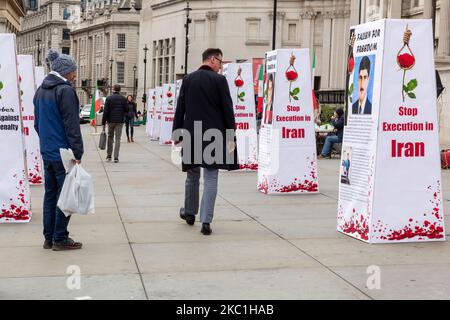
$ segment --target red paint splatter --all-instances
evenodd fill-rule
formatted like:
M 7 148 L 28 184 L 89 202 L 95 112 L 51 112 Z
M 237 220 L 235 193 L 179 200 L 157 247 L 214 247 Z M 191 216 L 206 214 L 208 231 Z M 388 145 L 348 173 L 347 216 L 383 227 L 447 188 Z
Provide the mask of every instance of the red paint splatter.
M 240 167 L 241 170 L 246 170 L 257 171 L 258 169 L 258 164 L 256 163 L 252 163 L 250 164 L 241 164 Z

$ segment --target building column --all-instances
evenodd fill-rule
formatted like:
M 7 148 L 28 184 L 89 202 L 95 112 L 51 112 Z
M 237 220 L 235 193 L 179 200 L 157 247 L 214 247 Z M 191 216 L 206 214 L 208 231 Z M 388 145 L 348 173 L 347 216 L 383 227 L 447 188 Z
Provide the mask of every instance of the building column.
M 321 87 L 325 89 L 330 89 L 330 69 L 331 51 L 332 29 L 332 12 L 325 12 L 323 15 L 323 45 L 322 62 Z
M 450 0 L 440 1 L 440 22 L 439 35 L 438 56 L 446 56 L 450 55 L 450 18 L 449 20 L 450 12 Z
M 310 10 L 304 12 L 303 11 L 300 15 L 302 20 L 302 31 L 301 46 L 304 48 L 308 48 L 311 50 L 311 54 L 313 50 L 313 36 L 312 38 L 313 32 L 313 23 L 312 23 L 317 14 L 314 11 Z
M 424 1 L 424 11 L 423 18 L 426 19 L 431 19 L 433 16 L 433 11 L 432 0 L 427 0 L 429 1 Z
M 331 46 L 331 50 L 333 53 L 330 57 L 331 62 L 330 69 L 330 88 L 339 88 L 344 87 L 343 79 L 345 60 L 345 54 L 346 46 L 344 45 L 346 41 L 345 37 L 347 33 L 345 29 L 345 23 L 344 19 L 345 15 L 345 12 L 340 10 L 333 13 L 332 28 Z
M 387 15 L 386 17 L 390 19 L 401 19 L 402 11 L 402 1 L 396 0 L 383 0 L 384 3 L 388 2 L 387 3 Z M 432 1 L 428 0 L 427 2 L 431 2 Z
M 216 46 L 216 36 L 217 20 L 219 12 L 217 11 L 210 11 L 206 13 L 206 16 L 209 21 L 209 26 L 210 30 L 209 35 L 209 47 L 211 48 L 215 48 Z

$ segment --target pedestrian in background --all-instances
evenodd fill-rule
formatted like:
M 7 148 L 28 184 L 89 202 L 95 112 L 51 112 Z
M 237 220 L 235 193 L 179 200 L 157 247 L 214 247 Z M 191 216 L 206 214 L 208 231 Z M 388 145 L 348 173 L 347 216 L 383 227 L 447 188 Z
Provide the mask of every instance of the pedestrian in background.
M 106 160 L 110 162 L 112 157 L 113 151 L 113 143 L 114 145 L 114 162 L 119 163 L 120 142 L 123 126 L 125 119 L 128 113 L 128 103 L 126 98 L 120 94 L 121 86 L 116 84 L 113 88 L 113 94 L 107 98 L 105 102 L 103 118 L 102 120 L 103 130 L 105 130 L 106 123 L 108 125 L 107 156 Z
M 34 106 L 35 122 L 34 126 L 39 136 L 41 153 L 44 161 L 45 189 L 43 209 L 43 231 L 45 239 L 43 248 L 57 251 L 81 249 L 82 244 L 69 238 L 68 226 L 70 219 L 56 206 L 66 177 L 66 172 L 60 154 L 60 148 L 72 149 L 76 163 L 80 164 L 84 151 L 79 118 L 79 100 L 75 91 L 71 84 L 75 80 L 77 67 L 75 61 L 72 57 L 50 49 L 48 56 L 52 71 L 47 76 L 35 94 L 33 102 Z
M 133 97 L 134 96 L 128 95 L 127 99 L 128 107 L 128 111 L 125 119 L 127 140 L 129 144 L 130 141 L 134 143 L 134 127 L 135 119 L 139 118 L 138 117 L 137 110 L 136 102 L 135 104 Z M 131 136 L 131 141 L 130 139 Z
M 233 104 L 226 78 L 218 73 L 222 69 L 223 61 L 223 55 L 221 49 L 208 49 L 202 54 L 203 64 L 198 70 L 184 77 L 181 87 L 174 119 L 173 129 L 174 133 L 173 138 L 176 145 L 182 138 L 178 136 L 176 130 L 181 129 L 192 138 L 190 145 L 183 141 L 182 171 L 187 172 L 187 178 L 185 184 L 185 205 L 180 210 L 180 217 L 190 225 L 194 225 L 199 208 L 199 183 L 201 172 L 200 168 L 203 168 L 204 190 L 200 210 L 200 219 L 202 224 L 201 233 L 205 235 L 210 235 L 212 231 L 210 225 L 213 219 L 218 183 L 218 169 L 239 170 L 235 140 L 235 121 Z M 221 134 L 222 150 L 215 150 L 216 162 L 210 163 L 204 158 L 210 143 L 202 140 L 207 129 L 217 129 Z M 201 125 L 202 135 L 194 134 L 194 129 L 199 124 Z M 232 134 L 227 136 L 227 130 L 231 130 Z
M 331 154 L 333 145 L 337 143 L 342 143 L 343 139 L 344 131 L 344 123 L 345 119 L 344 115 L 344 111 L 342 108 L 338 108 L 334 114 L 331 120 L 331 124 L 333 125 L 334 129 L 333 133 L 326 137 L 324 146 L 321 153 L 317 158 L 320 159 L 331 158 Z

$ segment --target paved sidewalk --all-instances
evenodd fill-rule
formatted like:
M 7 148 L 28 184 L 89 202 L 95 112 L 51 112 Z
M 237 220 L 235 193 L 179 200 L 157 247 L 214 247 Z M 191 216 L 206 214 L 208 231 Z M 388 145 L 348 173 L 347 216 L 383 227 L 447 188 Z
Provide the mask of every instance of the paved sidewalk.
M 123 139 L 119 164 L 104 162 L 105 153 L 97 149 L 98 136 L 90 135 L 90 126 L 84 125 L 85 151 L 83 165 L 94 178 L 95 188 L 96 214 L 89 216 L 73 216 L 70 226 L 71 237 L 84 243 L 84 249 L 71 252 L 56 252 L 42 249 L 42 205 L 43 187 L 32 187 L 33 221 L 26 225 L 0 225 L 0 299 L 70 299 L 90 297 L 94 299 L 448 299 L 450 295 L 450 243 L 368 245 L 336 232 L 338 160 L 319 161 L 321 195 L 267 197 L 256 191 L 256 173 L 220 173 L 220 185 L 212 236 L 206 238 L 200 234 L 200 223 L 191 228 L 178 218 L 178 209 L 183 202 L 184 174 L 170 162 L 170 148 L 147 140 L 143 125 L 135 130 L 135 143 L 128 143 Z M 367 268 L 372 265 L 379 266 L 381 271 L 381 290 L 369 290 L 366 286 L 368 277 Z M 443 172 L 444 204 L 447 222 L 447 234 L 450 229 L 450 172 Z M 81 290 L 68 290 L 73 283 L 68 266 L 79 266 L 81 273 Z

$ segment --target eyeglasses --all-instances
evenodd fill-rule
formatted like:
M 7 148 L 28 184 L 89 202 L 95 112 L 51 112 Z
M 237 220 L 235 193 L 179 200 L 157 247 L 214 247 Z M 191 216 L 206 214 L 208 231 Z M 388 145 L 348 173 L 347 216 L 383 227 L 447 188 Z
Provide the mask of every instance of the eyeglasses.
M 220 63 L 221 64 L 223 64 L 223 60 L 220 59 L 215 56 L 213 57 L 218 60 Z

